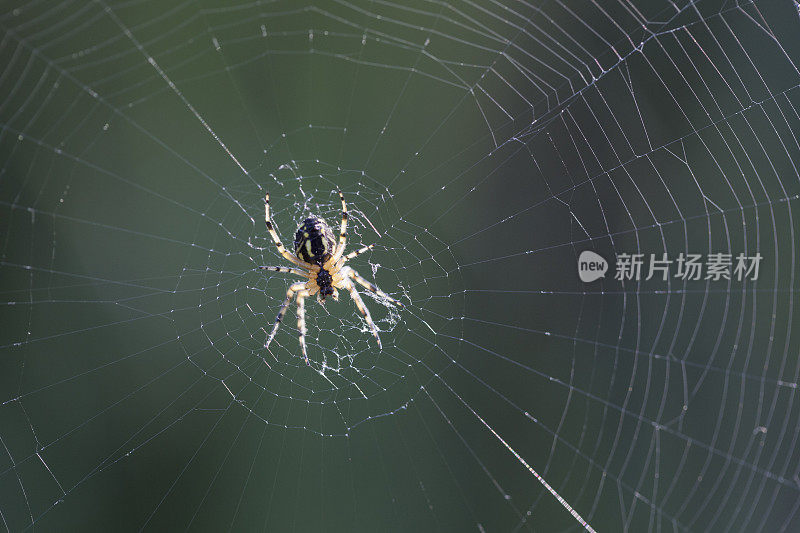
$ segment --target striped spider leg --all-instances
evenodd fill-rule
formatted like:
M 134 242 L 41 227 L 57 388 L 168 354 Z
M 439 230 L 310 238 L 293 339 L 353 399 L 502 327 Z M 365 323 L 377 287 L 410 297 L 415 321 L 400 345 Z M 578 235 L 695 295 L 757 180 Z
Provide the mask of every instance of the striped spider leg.
M 395 305 L 401 308 L 405 306 L 398 300 L 381 291 L 377 286 L 361 276 L 355 270 L 348 266 L 343 266 L 340 270 L 340 274 L 343 274 L 355 281 L 370 291 L 389 301 Z
M 382 349 L 382 344 L 379 337 L 378 329 L 373 320 L 369 311 L 357 290 L 353 280 L 370 291 L 389 301 L 399 307 L 403 307 L 403 304 L 382 291 L 375 285 L 361 276 L 354 270 L 342 262 L 339 267 L 334 276 L 334 286 L 339 288 L 348 290 L 356 306 L 364 317 L 374 337 L 376 338 L 379 348 Z M 353 253 L 357 255 L 362 252 L 372 247 L 371 245 Z
M 351 259 L 360 255 L 370 250 L 376 245 L 372 244 L 367 246 L 349 253 L 346 257 L 345 255 L 343 262 L 342 260 L 342 265 Z
M 356 289 L 353 283 L 347 279 L 343 279 L 341 285 L 350 292 L 352 298 L 356 306 L 364 317 L 372 333 L 376 339 L 379 349 L 382 349 L 382 344 L 380 340 L 378 329 L 371 317 L 370 313 Z
M 305 277 L 309 277 L 308 272 L 296 268 L 277 266 L 262 266 L 258 268 L 261 270 L 266 270 L 275 272 L 290 273 L 298 275 Z
M 291 285 L 287 291 L 286 296 L 280 308 L 272 329 L 265 344 L 265 348 L 268 348 L 276 334 L 291 301 L 296 295 L 298 308 L 297 315 L 297 325 L 299 333 L 299 340 L 306 365 L 310 365 L 307 355 L 305 336 L 307 330 L 305 322 L 305 299 L 318 291 L 316 287 L 310 288 L 311 281 L 307 282 L 297 282 Z
M 346 246 L 348 213 L 347 208 L 343 194 L 339 190 L 338 194 L 339 194 L 342 206 L 342 212 L 340 228 L 340 233 L 337 245 L 332 255 L 328 261 L 326 261 L 326 267 L 330 267 L 337 264 L 342 256 Z

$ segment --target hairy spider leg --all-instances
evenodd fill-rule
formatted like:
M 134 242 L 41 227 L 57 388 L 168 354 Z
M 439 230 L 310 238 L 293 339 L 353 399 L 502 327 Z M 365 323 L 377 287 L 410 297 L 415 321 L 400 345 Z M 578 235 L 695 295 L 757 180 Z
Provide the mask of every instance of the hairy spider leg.
M 310 264 L 303 261 L 298 258 L 293 254 L 287 251 L 282 243 L 270 218 L 270 204 L 269 200 L 270 196 L 267 192 L 265 198 L 265 219 L 267 228 L 279 252 L 284 258 L 298 266 L 305 268 L 309 270 L 315 270 Z
M 299 269 L 287 267 L 279 266 L 260 266 L 259 269 L 285 273 L 290 273 L 298 275 L 305 277 L 309 277 L 308 272 Z
M 372 244 L 369 245 L 357 250 L 350 253 L 346 256 L 344 258 L 344 262 L 348 261 L 360 255 L 365 252 L 369 251 L 371 249 L 376 245 Z
M 346 246 L 347 227 L 348 214 L 344 196 L 340 190 L 339 194 L 342 205 L 342 216 L 340 228 L 340 234 L 338 243 L 335 252 L 326 264 L 329 267 L 336 264 L 342 256 Z
M 296 282 L 290 286 L 286 293 L 286 297 L 280 308 L 272 329 L 264 346 L 268 348 L 274 337 L 286 312 L 286 310 L 293 297 L 296 292 L 306 290 L 306 283 L 300 282 Z
M 380 290 L 377 286 L 359 275 L 356 271 L 349 267 L 346 266 L 342 268 L 343 273 L 351 278 L 370 291 L 388 300 L 399 307 L 404 307 L 404 305 L 399 301 Z
M 378 330 L 372 319 L 369 311 L 362 299 L 353 283 L 348 280 L 346 282 L 346 287 L 350 294 L 358 309 L 364 317 L 374 336 L 376 338 L 379 349 L 382 349 L 382 345 L 379 336 Z
M 303 357 L 307 366 L 311 366 L 307 357 L 306 342 L 305 337 L 307 332 L 305 318 L 305 299 L 310 295 L 308 290 L 302 290 L 297 293 L 297 303 L 298 307 L 297 312 L 297 325 L 299 333 L 299 340 Z

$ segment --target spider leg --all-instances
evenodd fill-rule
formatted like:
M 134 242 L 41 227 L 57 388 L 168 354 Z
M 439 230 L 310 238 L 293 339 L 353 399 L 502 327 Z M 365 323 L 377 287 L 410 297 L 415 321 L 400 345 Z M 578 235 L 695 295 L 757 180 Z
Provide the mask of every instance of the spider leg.
M 399 301 L 380 290 L 378 287 L 358 274 L 356 271 L 349 267 L 346 266 L 341 269 L 346 276 L 348 276 L 370 291 L 388 300 L 395 305 L 399 307 L 404 307 L 404 305 Z
M 342 215 L 339 240 L 334 253 L 327 263 L 329 265 L 334 265 L 341 258 L 346 246 L 346 242 L 347 232 L 346 233 L 348 214 L 344 196 L 340 190 L 339 194 L 342 205 Z
M 367 251 L 368 251 L 374 247 L 374 244 L 371 244 L 360 249 L 349 253 L 348 255 L 344 257 L 344 262 L 348 261 Z
M 302 282 L 298 282 L 291 285 L 287 291 L 285 300 L 283 302 L 280 308 L 272 329 L 264 346 L 268 348 L 274 337 L 286 312 L 286 310 L 291 300 L 296 292 L 305 290 L 307 284 Z
M 284 258 L 298 266 L 305 268 L 308 270 L 313 270 L 310 264 L 300 260 L 293 254 L 286 250 L 279 237 L 271 220 L 270 213 L 269 193 L 266 193 L 265 200 L 265 219 L 267 228 L 279 252 Z
M 310 366 L 307 354 L 305 337 L 307 330 L 305 320 L 305 298 L 309 297 L 309 292 L 307 290 L 303 290 L 297 293 L 297 324 L 299 332 L 299 340 L 302 352 L 306 365 Z
M 260 266 L 259 269 L 277 272 L 290 273 L 298 275 L 305 277 L 308 277 L 308 273 L 302 270 L 294 268 L 289 267 L 277 266 Z
M 358 309 L 364 317 L 370 329 L 377 341 L 379 349 L 382 349 L 382 345 L 379 336 L 378 330 L 372 319 L 369 311 L 356 289 L 355 285 L 348 280 L 345 285 Z

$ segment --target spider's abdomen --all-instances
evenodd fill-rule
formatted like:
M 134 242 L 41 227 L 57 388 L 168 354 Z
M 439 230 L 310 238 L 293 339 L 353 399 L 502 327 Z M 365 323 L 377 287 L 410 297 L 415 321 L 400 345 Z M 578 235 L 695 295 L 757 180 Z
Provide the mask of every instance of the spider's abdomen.
M 302 260 L 312 264 L 322 265 L 332 254 L 335 246 L 335 242 L 333 232 L 323 219 L 315 216 L 311 216 L 303 221 L 296 233 L 294 244 L 296 255 Z

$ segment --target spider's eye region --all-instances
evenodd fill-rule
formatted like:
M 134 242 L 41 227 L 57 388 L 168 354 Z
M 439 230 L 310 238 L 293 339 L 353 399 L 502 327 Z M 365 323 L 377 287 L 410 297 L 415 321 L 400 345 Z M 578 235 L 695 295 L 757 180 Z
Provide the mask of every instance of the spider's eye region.
M 311 216 L 303 221 L 296 233 L 294 243 L 296 255 L 304 261 L 308 263 L 321 265 L 330 257 L 335 246 L 335 242 L 332 230 L 321 217 Z

